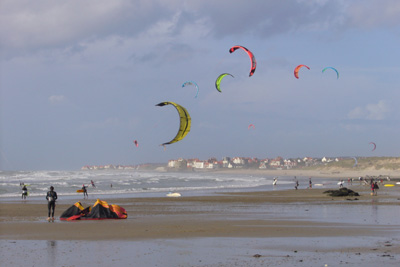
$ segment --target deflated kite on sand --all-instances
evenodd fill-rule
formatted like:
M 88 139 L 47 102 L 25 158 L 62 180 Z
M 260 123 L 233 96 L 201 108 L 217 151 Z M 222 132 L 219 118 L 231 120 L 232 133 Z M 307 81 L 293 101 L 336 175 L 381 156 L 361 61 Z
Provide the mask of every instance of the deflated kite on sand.
M 72 221 L 73 220 L 91 220 L 114 219 L 127 219 L 127 213 L 125 209 L 117 205 L 110 205 L 106 202 L 99 199 L 97 199 L 96 203 L 91 207 L 84 208 L 79 201 L 62 213 L 60 220 Z

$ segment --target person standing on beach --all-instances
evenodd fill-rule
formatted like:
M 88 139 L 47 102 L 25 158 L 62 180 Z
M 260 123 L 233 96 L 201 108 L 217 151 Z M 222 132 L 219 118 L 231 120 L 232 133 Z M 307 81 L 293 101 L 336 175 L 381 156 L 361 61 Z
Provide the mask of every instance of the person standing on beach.
M 297 191 L 299 184 L 298 180 L 297 179 L 295 182 L 295 188 Z
M 46 198 L 48 202 L 48 219 L 46 219 L 50 222 L 51 219 L 54 223 L 54 221 L 55 203 L 58 197 L 57 198 L 57 194 L 54 190 L 54 187 L 52 186 L 50 186 L 50 191 L 47 192 Z M 51 218 L 50 216 L 51 214 Z
M 376 196 L 377 195 L 377 191 L 379 188 L 378 184 L 376 181 L 373 185 L 374 189 L 374 195 Z
M 311 177 L 309 179 L 309 188 L 311 189 L 312 188 L 312 184 Z
M 375 195 L 375 185 L 372 181 L 370 184 L 371 191 L 371 195 Z
M 28 191 L 26 185 L 23 185 L 22 192 L 22 199 L 26 199 L 27 195 L 28 195 Z
M 82 189 L 83 191 L 84 199 L 87 198 L 88 198 L 87 188 L 83 183 Z

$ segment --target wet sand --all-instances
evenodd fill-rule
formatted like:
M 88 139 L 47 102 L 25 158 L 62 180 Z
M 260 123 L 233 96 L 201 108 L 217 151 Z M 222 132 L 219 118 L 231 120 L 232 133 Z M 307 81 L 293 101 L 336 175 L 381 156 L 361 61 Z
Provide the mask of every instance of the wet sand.
M 236 264 L 243 266 L 306 266 L 326 264 L 333 266 L 348 262 L 349 266 L 373 266 L 375 262 L 389 266 L 396 266 L 400 260 L 400 224 L 398 217 L 400 210 L 400 186 L 391 188 L 381 187 L 377 196 L 371 196 L 367 186 L 353 185 L 352 189 L 360 193 L 360 197 L 330 197 L 323 193 L 326 189 L 307 189 L 260 192 L 222 193 L 210 196 L 195 196 L 175 198 L 135 198 L 104 200 L 124 207 L 128 213 L 128 220 L 83 221 L 67 222 L 57 220 L 53 223 L 46 222 L 46 203 L 25 201 L 20 200 L 3 203 L 0 212 L 0 228 L 1 258 L 18 265 L 16 250 L 34 258 L 41 257 L 53 259 L 58 266 L 62 259 L 68 260 L 73 252 L 82 260 L 66 266 L 79 266 L 83 263 L 87 266 L 109 266 L 106 261 L 95 265 L 96 256 L 102 257 L 106 250 L 120 264 L 128 264 L 132 260 L 142 266 L 229 266 Z M 75 202 L 60 201 L 56 208 L 56 218 Z M 94 204 L 95 199 L 81 201 L 84 207 Z M 91 256 L 81 258 L 90 249 Z M 160 259 L 168 259 L 175 264 L 169 264 Z M 77 246 L 85 248 L 80 252 L 75 250 Z

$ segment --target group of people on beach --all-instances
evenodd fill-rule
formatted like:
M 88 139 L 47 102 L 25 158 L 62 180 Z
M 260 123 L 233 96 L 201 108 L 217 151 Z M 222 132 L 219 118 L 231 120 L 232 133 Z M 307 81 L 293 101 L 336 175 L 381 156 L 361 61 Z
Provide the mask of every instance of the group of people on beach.
M 374 179 L 371 178 L 370 183 L 371 191 L 371 195 L 375 196 L 377 195 L 377 191 L 379 188 L 377 181 L 374 182 Z
M 48 203 L 48 216 L 47 221 L 52 221 L 53 223 L 55 219 L 54 217 L 56 202 L 56 201 L 58 197 L 56 191 L 54 191 L 54 187 L 50 186 L 49 190 L 46 195 L 46 199 Z M 20 185 L 22 188 L 22 199 L 26 199 L 27 195 L 28 197 L 28 192 L 27 185 L 26 185 L 22 182 L 21 181 Z M 84 196 L 84 199 L 88 198 L 87 187 L 88 186 L 83 185 L 82 188 Z M 92 187 L 96 187 L 92 179 L 91 182 Z

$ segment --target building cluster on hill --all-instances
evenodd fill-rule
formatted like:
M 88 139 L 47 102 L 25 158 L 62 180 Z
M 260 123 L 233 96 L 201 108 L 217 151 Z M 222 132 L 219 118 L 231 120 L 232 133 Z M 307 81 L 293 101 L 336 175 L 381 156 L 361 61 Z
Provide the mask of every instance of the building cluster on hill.
M 181 158 L 174 160 L 169 160 L 169 161 L 166 167 L 169 169 L 182 170 L 210 170 L 227 168 L 228 169 L 288 169 L 304 167 L 315 166 L 332 162 L 338 162 L 340 158 L 313 158 L 309 157 L 299 158 L 293 158 L 285 159 L 281 157 L 277 157 L 272 159 L 262 159 L 246 157 L 224 157 L 221 161 L 213 157 L 207 160 L 201 160 L 197 158 L 193 159 L 185 159 Z M 87 165 L 82 167 L 81 170 L 139 170 L 154 169 L 158 167 L 165 167 L 165 164 L 159 164 L 145 163 L 147 164 L 133 165 L 115 165 L 111 164 L 103 165 Z
M 168 168 L 177 169 L 196 169 L 200 170 L 202 169 L 207 170 L 225 168 L 233 169 L 236 168 L 269 169 L 289 169 L 307 166 L 314 166 L 328 163 L 340 160 L 337 158 L 313 158 L 309 157 L 301 158 L 294 158 L 286 159 L 279 157 L 272 159 L 263 159 L 244 157 L 225 157 L 221 160 L 217 160 L 216 158 L 211 158 L 207 160 L 191 159 L 186 159 L 180 158 L 176 160 L 169 160 L 168 164 Z

